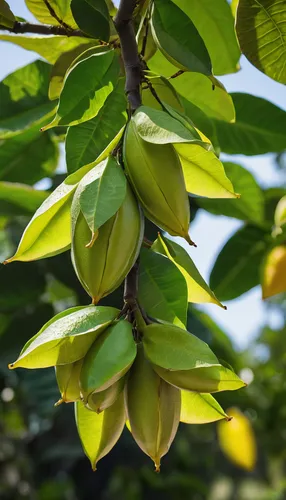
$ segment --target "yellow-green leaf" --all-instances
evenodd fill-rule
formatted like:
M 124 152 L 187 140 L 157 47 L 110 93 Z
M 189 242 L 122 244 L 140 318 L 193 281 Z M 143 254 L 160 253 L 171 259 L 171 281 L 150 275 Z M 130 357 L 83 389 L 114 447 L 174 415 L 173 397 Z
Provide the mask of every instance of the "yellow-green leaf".
M 188 302 L 199 303 L 213 303 L 223 308 L 224 308 L 202 277 L 190 256 L 185 249 L 176 243 L 159 234 L 158 238 L 152 246 L 153 250 L 167 256 L 171 260 L 174 262 L 185 278 L 188 290 Z
M 187 391 L 181 390 L 181 412 L 180 421 L 187 424 L 203 424 L 220 420 L 224 419 L 229 420 L 228 416 L 221 407 L 214 397 L 209 394 L 202 394 L 194 392 Z
M 265 259 L 263 266 L 262 287 L 263 295 L 263 299 L 265 299 L 286 291 L 286 245 L 281 245 L 272 249 L 268 254 Z
M 233 417 L 229 422 L 222 421 L 218 423 L 218 438 L 220 446 L 222 450 L 229 460 L 238 466 L 248 471 L 252 471 L 256 465 L 257 451 L 255 436 L 251 424 L 249 420 L 242 412 L 235 408 L 230 408 L 227 412 L 228 415 Z
M 60 25 L 64 23 L 73 28 L 77 28 L 77 26 L 72 15 L 70 7 L 71 0 L 50 0 L 46 3 L 45 1 L 41 0 L 25 0 L 27 6 L 31 13 L 35 16 L 37 20 L 44 24 Z M 55 13 L 56 17 L 52 15 L 50 10 L 46 4 L 48 3 L 52 9 Z
M 175 149 L 179 155 L 183 169 L 186 186 L 186 188 L 189 193 L 210 198 L 233 198 L 240 197 L 234 191 L 232 183 L 227 177 L 222 163 L 210 149 L 208 151 L 199 145 L 193 144 L 174 144 Z
M 75 418 L 78 431 L 84 451 L 91 463 L 93 470 L 96 470 L 96 466 L 98 461 L 110 452 L 120 437 L 125 425 L 125 419 L 124 398 L 122 392 L 115 403 L 104 411 L 98 414 L 95 412 L 88 410 L 81 401 L 75 403 Z
M 33 369 L 72 363 L 84 357 L 94 341 L 115 318 L 119 312 L 117 309 L 110 307 L 104 307 L 88 306 L 83 308 L 75 308 L 65 311 L 64 315 L 61 313 L 44 325 L 40 331 L 25 344 L 17 360 L 13 363 L 9 365 L 10 370 L 18 367 Z

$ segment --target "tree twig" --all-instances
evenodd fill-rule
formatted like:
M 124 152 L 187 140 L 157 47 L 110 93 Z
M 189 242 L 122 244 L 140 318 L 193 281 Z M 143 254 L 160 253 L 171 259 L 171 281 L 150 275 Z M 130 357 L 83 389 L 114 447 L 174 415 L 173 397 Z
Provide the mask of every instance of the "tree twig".
M 89 36 L 80 30 L 67 29 L 63 26 L 47 25 L 43 25 L 24 22 L 20 22 L 16 21 L 13 27 L 11 28 L 0 25 L 0 30 L 7 31 L 17 34 L 31 33 L 35 34 L 46 35 L 56 35 L 69 36 L 67 37 L 74 36 L 79 37 L 90 38 Z
M 49 11 L 50 15 L 62 26 L 68 31 L 74 30 L 73 29 L 73 28 L 64 22 L 57 14 L 51 5 L 50 6 L 49 0 L 43 0 L 44 2 L 44 3 Z

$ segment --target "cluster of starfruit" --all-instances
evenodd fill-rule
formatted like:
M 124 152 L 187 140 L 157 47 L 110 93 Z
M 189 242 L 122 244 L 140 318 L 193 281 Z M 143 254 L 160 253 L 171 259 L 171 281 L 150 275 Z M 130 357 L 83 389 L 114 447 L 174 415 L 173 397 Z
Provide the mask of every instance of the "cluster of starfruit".
M 68 177 L 47 199 L 38 210 L 25 230 L 16 253 L 8 262 L 15 260 L 28 261 L 52 256 L 71 248 L 71 258 L 78 278 L 92 300 L 92 306 L 72 308 L 55 316 L 25 345 L 18 358 L 9 368 L 42 368 L 54 366 L 61 396 L 60 402 L 74 402 L 77 426 L 84 449 L 95 469 L 98 461 L 109 452 L 119 438 L 126 424 L 140 448 L 151 457 L 159 471 L 161 457 L 166 454 L 175 436 L 180 420 L 187 423 L 203 423 L 228 417 L 211 394 L 219 391 L 239 389 L 245 385 L 233 371 L 220 363 L 207 344 L 185 330 L 156 318 L 150 318 L 142 308 L 135 294 L 130 304 L 127 299 L 122 311 L 109 307 L 97 306 L 98 302 L 121 284 L 137 261 L 142 244 L 144 232 L 144 214 L 160 228 L 172 235 L 183 237 L 192 245 L 189 235 L 190 213 L 188 195 L 190 183 L 195 194 L 223 197 L 236 197 L 232 185 L 227 177 L 208 140 L 182 115 L 169 106 L 162 110 L 156 110 L 142 105 L 130 119 L 116 148 L 105 152 L 95 165 L 87 165 Z M 202 170 L 204 183 L 196 183 L 196 175 L 190 175 L 190 168 Z M 218 187 L 213 194 L 214 179 L 219 178 Z M 209 160 L 203 165 L 206 154 Z

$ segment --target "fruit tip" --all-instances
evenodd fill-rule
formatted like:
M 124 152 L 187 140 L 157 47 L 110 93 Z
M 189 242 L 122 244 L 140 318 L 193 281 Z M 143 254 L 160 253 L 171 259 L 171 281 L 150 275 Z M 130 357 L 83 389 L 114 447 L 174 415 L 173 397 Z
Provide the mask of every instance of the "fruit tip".
M 14 364 L 16 363 L 10 363 L 9 365 L 8 363 L 8 368 L 11 370 L 15 368 Z
M 92 303 L 93 305 L 97 305 L 98 301 L 99 303 L 100 298 L 94 297 L 92 299 Z
M 160 463 L 155 463 L 155 471 L 156 473 L 160 473 Z
M 92 236 L 90 242 L 85 245 L 85 248 L 92 248 L 92 247 L 98 236 L 98 230 L 94 232 L 92 232 Z
M 230 416 L 226 415 L 225 418 L 226 421 L 229 422 L 233 419 L 233 416 Z
M 56 407 L 62 404 L 63 402 L 64 404 L 64 400 L 65 399 L 61 398 L 55 403 L 54 402 L 54 407 Z
M 95 463 L 96 464 L 92 464 L 92 468 L 93 472 L 96 472 L 97 470 L 97 464 Z
M 10 259 L 5 259 L 2 264 L 5 265 L 6 265 L 12 262 L 13 258 L 13 257 L 8 258 Z
M 184 237 L 184 239 L 188 242 L 190 246 L 194 246 L 196 249 L 197 247 L 196 243 L 192 241 L 189 235 L 190 234 L 186 234 Z

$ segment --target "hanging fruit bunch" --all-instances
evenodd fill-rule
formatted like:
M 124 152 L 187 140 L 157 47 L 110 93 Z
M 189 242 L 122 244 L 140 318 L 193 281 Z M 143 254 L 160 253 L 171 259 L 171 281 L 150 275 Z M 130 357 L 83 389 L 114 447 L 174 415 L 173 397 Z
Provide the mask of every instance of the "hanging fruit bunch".
M 180 421 L 187 423 L 204 423 L 229 418 L 211 394 L 218 392 L 238 389 L 246 385 L 230 368 L 222 365 L 207 344 L 185 329 L 187 302 L 211 302 L 223 307 L 203 279 L 186 250 L 162 234 L 155 242 L 144 243 L 144 216 L 169 235 L 184 238 L 190 245 L 194 245 L 189 235 L 190 215 L 188 192 L 201 196 L 224 198 L 236 198 L 232 184 L 227 177 L 211 143 L 182 112 L 181 103 L 163 78 L 147 78 L 138 57 L 139 82 L 129 88 L 126 40 L 118 14 L 117 24 L 127 76 L 126 88 L 130 104 L 128 123 L 96 160 L 73 173 L 49 196 L 35 214 L 25 231 L 14 256 L 5 262 L 28 261 L 53 256 L 70 249 L 73 266 L 78 279 L 91 298 L 91 306 L 71 308 L 55 316 L 33 337 L 26 343 L 17 359 L 9 368 L 44 368 L 54 366 L 61 397 L 57 404 L 74 402 L 76 423 L 83 447 L 95 470 L 98 462 L 116 444 L 126 424 L 140 448 L 151 457 L 159 471 L 161 457 L 167 453 L 175 437 Z M 152 289 L 143 292 L 138 281 L 141 263 L 152 262 L 162 258 L 165 266 L 171 266 L 182 285 L 182 292 L 185 296 L 185 311 L 169 312 L 168 319 L 162 314 L 159 301 L 155 305 Z M 118 57 L 113 48 L 107 47 L 101 51 L 88 54 L 72 66 L 67 74 L 54 121 L 42 129 L 60 125 L 76 126 L 75 113 L 82 105 L 72 108 L 72 102 L 66 98 L 67 81 L 72 82 L 80 68 L 85 79 L 85 64 L 91 57 L 94 65 L 100 58 L 113 75 L 117 72 Z M 122 310 L 98 305 L 101 300 L 120 286 L 125 279 Z M 140 88 L 147 85 L 143 93 L 143 105 Z M 165 270 L 158 279 L 165 280 Z M 94 78 L 94 71 L 89 71 L 90 78 Z M 154 99 L 155 106 L 148 105 Z

